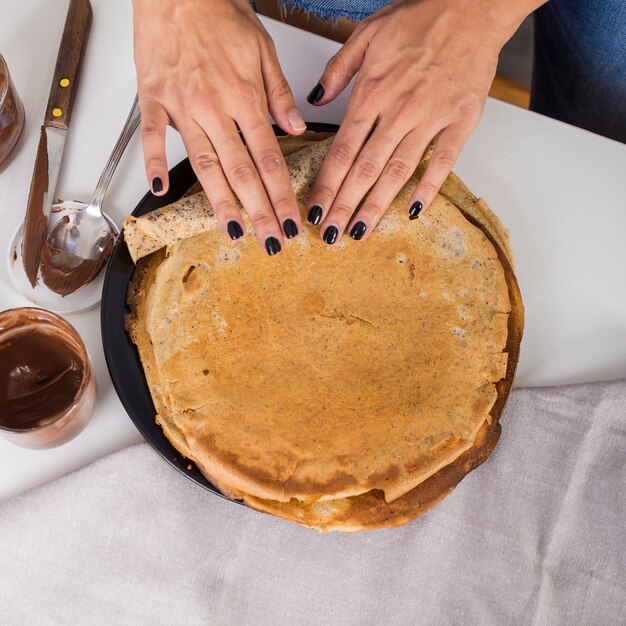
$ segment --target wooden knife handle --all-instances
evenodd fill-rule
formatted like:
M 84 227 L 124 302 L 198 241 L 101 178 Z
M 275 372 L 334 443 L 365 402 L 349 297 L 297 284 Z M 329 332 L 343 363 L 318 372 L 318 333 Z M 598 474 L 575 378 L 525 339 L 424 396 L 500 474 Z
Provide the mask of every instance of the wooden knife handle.
M 73 103 L 77 92 L 78 80 L 92 21 L 92 10 L 89 0 L 70 0 L 67 16 L 61 41 L 44 121 L 44 125 L 67 129 L 69 125 Z

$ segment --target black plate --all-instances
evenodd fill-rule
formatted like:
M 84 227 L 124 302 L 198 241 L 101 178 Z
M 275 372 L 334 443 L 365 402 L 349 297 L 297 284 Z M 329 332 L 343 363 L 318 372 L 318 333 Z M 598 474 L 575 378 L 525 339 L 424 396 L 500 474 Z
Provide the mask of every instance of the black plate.
M 171 465 L 200 486 L 222 497 L 226 497 L 203 476 L 194 463 L 181 455 L 171 444 L 155 421 L 155 410 L 137 350 L 124 328 L 124 317 L 129 311 L 126 305 L 126 293 L 135 268 L 124 240 L 120 235 L 108 262 L 104 280 L 101 307 L 101 328 L 104 353 L 113 384 L 124 407 L 134 424 L 149 444 Z M 197 179 L 187 158 L 169 172 L 170 186 L 167 195 L 157 197 L 148 191 L 131 214 L 135 216 L 141 216 L 180 199 Z M 336 132 L 338 125 L 309 122 L 308 129 L 318 132 Z M 284 134 L 281 130 L 275 127 L 276 134 Z

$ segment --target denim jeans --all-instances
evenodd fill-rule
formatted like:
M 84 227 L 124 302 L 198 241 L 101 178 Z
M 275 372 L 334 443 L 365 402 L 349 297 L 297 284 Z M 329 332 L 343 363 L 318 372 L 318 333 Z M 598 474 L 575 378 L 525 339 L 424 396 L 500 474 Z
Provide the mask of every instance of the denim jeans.
M 626 0 L 552 0 L 535 12 L 535 52 L 531 104 L 532 110 L 626 143 Z
M 288 8 L 299 8 L 312 15 L 318 18 L 328 20 L 332 22 L 337 20 L 342 17 L 357 22 L 372 14 L 390 2 L 390 0 L 278 0 L 280 4 Z
M 535 12 L 535 52 L 531 104 L 532 110 L 626 143 L 626 0 L 551 0 Z M 389 0 L 278 0 L 284 6 L 300 8 L 318 17 L 335 20 L 342 16 L 357 22 L 387 4 Z

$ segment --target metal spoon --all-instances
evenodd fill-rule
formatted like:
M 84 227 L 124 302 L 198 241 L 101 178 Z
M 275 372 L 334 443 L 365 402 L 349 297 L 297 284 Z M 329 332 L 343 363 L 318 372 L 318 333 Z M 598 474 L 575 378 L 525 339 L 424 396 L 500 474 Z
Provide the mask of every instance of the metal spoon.
M 140 122 L 141 117 L 137 95 L 119 138 L 103 171 L 88 205 L 83 209 L 64 215 L 47 236 L 42 253 L 42 258 L 50 259 L 48 263 L 41 262 L 41 275 L 44 282 L 49 288 L 63 295 L 76 291 L 90 282 L 96 277 L 108 259 L 116 233 L 102 213 L 101 208 L 106 192 L 123 153 Z

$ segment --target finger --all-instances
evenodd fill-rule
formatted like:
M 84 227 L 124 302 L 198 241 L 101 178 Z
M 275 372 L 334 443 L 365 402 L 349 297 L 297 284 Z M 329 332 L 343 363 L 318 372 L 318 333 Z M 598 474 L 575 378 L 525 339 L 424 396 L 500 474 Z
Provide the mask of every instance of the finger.
M 348 229 L 351 237 L 356 240 L 366 239 L 372 232 L 399 192 L 412 175 L 429 143 L 429 133 L 424 133 L 423 130 L 414 129 L 401 141 L 387 162 L 378 180 L 357 214 L 352 220 Z
M 310 193 L 307 208 L 307 217 L 309 222 L 315 225 L 320 224 L 335 200 L 338 192 L 347 174 L 357 158 L 376 120 L 376 112 L 372 111 L 365 115 L 358 110 L 359 106 L 351 99 L 345 118 L 328 150 Z
M 341 237 L 347 224 L 351 219 L 360 203 L 379 178 L 395 149 L 403 139 L 402 132 L 388 126 L 379 125 L 368 139 L 343 182 L 338 193 L 320 228 L 324 241 L 330 244 Z
M 141 119 L 141 136 L 143 148 L 146 174 L 153 194 L 160 196 L 165 194 L 169 187 L 169 179 L 165 148 L 165 130 L 169 120 L 166 112 L 158 102 L 145 99 L 140 101 Z
M 232 192 L 229 186 L 213 146 L 203 130 L 196 124 L 192 123 L 184 128 L 181 134 L 193 168 L 204 190 L 225 235 L 232 240 L 238 239 L 244 235 L 246 228 Z
M 260 114 L 254 115 L 248 111 L 237 121 L 245 140 L 274 212 L 286 237 L 291 238 L 297 235 L 302 228 L 299 208 L 292 188 L 286 164 L 275 135 L 269 123 Z
M 306 129 L 306 125 L 298 109 L 289 85 L 280 67 L 273 42 L 269 40 L 269 48 L 262 57 L 262 75 L 267 96 L 269 112 L 276 123 L 286 132 L 293 135 L 302 134 Z
M 368 46 L 370 37 L 368 29 L 357 27 L 346 43 L 342 47 L 328 62 L 322 76 L 317 84 L 311 91 L 307 97 L 308 103 L 316 105 L 324 105 L 336 98 L 350 82 L 361 66 Z
M 426 170 L 416 187 L 409 203 L 409 215 L 411 219 L 416 219 L 422 211 L 430 205 L 451 171 L 471 131 L 462 126 L 452 125 L 442 131 L 437 140 Z
M 230 185 L 246 211 L 252 223 L 257 238 L 262 248 L 271 256 L 279 252 L 282 247 L 282 234 L 275 214 L 258 172 L 237 131 L 235 124 L 232 120 L 217 119 L 211 124 L 201 124 L 205 133 L 210 128 L 211 132 L 209 136 L 213 144 L 223 171 Z

